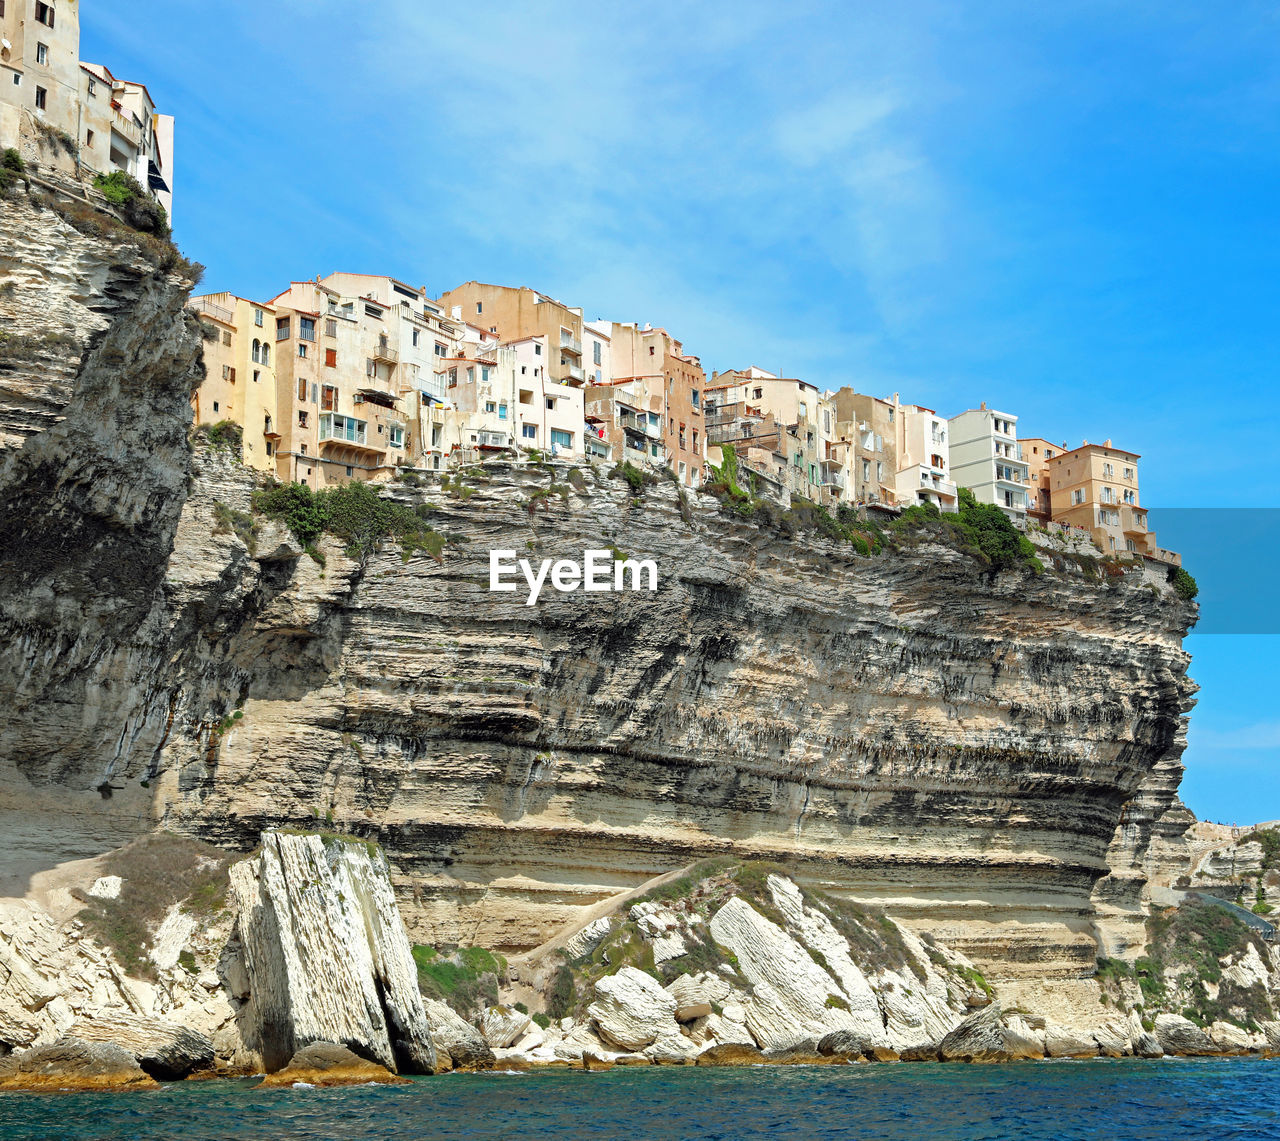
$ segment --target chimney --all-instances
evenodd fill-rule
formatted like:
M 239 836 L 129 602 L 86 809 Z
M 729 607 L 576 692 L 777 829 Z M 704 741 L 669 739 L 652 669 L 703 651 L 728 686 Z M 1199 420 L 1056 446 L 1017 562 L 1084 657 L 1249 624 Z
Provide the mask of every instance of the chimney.
M 1112 440 L 1109 438 L 1107 438 L 1104 443 L 1104 447 L 1108 448 L 1112 448 Z
M 985 401 L 980 403 L 980 410 L 985 411 L 987 410 L 987 405 Z

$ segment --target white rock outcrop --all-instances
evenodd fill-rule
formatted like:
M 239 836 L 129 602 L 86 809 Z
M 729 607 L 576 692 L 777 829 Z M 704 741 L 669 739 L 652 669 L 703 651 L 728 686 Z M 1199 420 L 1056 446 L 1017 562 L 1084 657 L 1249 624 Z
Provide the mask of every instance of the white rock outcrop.
M 436 1065 L 428 1021 L 417 983 L 416 968 L 392 890 L 385 859 L 378 847 L 357 841 L 267 831 L 259 856 L 231 865 L 230 876 L 250 990 L 248 1005 L 250 1033 L 269 1071 L 283 1067 L 298 1050 L 314 1042 L 335 1042 L 394 1071 L 432 1072 Z
M 606 1043 L 631 1051 L 640 1051 L 661 1039 L 680 1037 L 680 1030 L 675 1018 L 677 1002 L 653 977 L 633 967 L 625 966 L 615 974 L 604 977 L 595 984 L 596 1000 L 588 1007 L 587 1014 Z
M 488 1045 L 495 1049 L 512 1046 L 526 1033 L 531 1023 L 530 1016 L 509 1005 L 498 1005 L 487 1007 L 480 1018 L 480 1029 Z

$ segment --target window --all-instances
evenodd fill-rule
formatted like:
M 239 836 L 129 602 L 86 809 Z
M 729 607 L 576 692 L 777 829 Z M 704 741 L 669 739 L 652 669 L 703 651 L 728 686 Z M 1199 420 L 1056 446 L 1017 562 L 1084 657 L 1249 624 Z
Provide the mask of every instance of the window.
M 336 367 L 336 349 L 330 348 L 325 348 L 325 365 L 328 367 Z
M 476 313 L 480 315 L 483 311 L 482 301 L 477 301 L 476 306 Z
M 541 355 L 542 351 L 542 345 L 535 342 L 534 347 L 535 355 Z
M 347 477 L 353 477 L 353 467 L 349 465 L 345 467 L 345 473 Z
M 297 398 L 300 402 L 307 400 L 308 381 L 304 378 L 299 378 L 297 388 Z
M 213 410 L 215 413 L 219 412 L 219 402 L 215 401 L 213 403 Z
M 307 316 L 300 316 L 299 323 L 299 338 L 314 342 L 316 339 L 315 326 L 315 319 Z
M 431 444 L 434 448 L 440 445 L 442 438 L 442 425 L 433 425 L 432 427 Z
M 700 392 L 697 390 L 691 390 L 691 402 L 692 406 L 696 411 L 700 406 Z
M 1113 478 L 1113 465 L 1109 462 L 1103 464 L 1103 478 L 1108 479 Z
M 232 342 L 232 337 L 230 331 L 222 331 L 222 344 L 227 347 L 230 347 Z
M 648 346 L 648 351 L 650 356 L 655 356 L 655 346 Z
M 490 378 L 490 369 L 486 366 L 481 366 L 481 378 L 482 382 L 488 382 Z
M 258 383 L 260 376 L 260 370 L 254 369 L 252 379 L 254 383 Z
M 1084 490 L 1079 488 L 1072 491 L 1072 505 L 1078 505 L 1083 504 L 1084 500 Z
M 223 365 L 223 369 L 222 369 L 224 381 L 235 384 L 236 372 L 234 367 L 226 365 Z
M 325 336 L 336 338 L 337 334 L 337 321 L 331 318 L 326 320 L 325 327 Z
M 443 343 L 436 342 L 434 346 L 434 354 L 438 357 L 444 357 L 447 351 L 446 347 Z
M 601 369 L 597 368 L 594 374 L 595 383 L 599 386 L 602 382 L 602 373 Z
M 335 411 L 338 403 L 338 390 L 336 386 L 324 385 L 321 389 L 321 409 L 324 411 Z
M 262 327 L 264 323 L 264 311 L 258 308 L 254 308 L 254 322 L 257 327 Z
M 299 427 L 304 429 L 308 427 L 308 418 L 309 414 L 307 410 L 299 410 L 298 417 L 298 423 Z
M 546 400 L 546 406 L 548 410 L 555 410 L 555 398 L 549 396 Z
M 50 28 L 55 26 L 54 8 L 52 4 L 45 3 L 38 0 L 35 6 L 35 17 L 36 21 Z
M 290 319 L 286 317 L 276 319 L 276 340 L 288 339 L 290 335 Z
M 366 315 L 375 318 L 380 319 L 384 316 L 382 310 L 377 306 L 366 303 L 364 307 L 364 311 Z
M 311 383 L 311 389 L 310 400 L 313 405 L 318 403 L 319 396 L 318 393 L 318 385 L 315 383 Z
M 86 146 L 92 146 L 94 141 L 95 135 L 94 130 L 90 129 L 86 131 Z
M 1131 467 L 1124 467 L 1124 479 L 1131 482 L 1134 478 L 1134 469 Z
M 485 405 L 485 412 L 491 414 L 496 411 L 496 404 L 492 401 L 488 401 Z
M 527 367 L 523 365 L 521 367 L 521 374 L 523 375 L 527 374 Z
M 389 446 L 396 448 L 402 448 L 404 443 L 404 426 L 399 424 L 391 424 L 388 426 Z
M 1123 503 L 1130 505 L 1134 505 L 1136 501 L 1135 492 L 1131 489 L 1123 489 Z
M 467 368 L 466 373 L 468 383 L 474 383 L 475 375 L 474 365 Z
M 297 346 L 297 354 L 299 358 L 308 358 L 308 345 L 300 340 Z
M 13 75 L 13 81 L 14 85 L 20 85 L 21 81 L 21 75 L 16 72 Z
M 420 330 L 414 327 L 411 332 L 411 340 L 412 346 L 416 347 L 419 344 Z
M 89 98 L 96 98 L 96 80 L 91 77 L 88 79 L 87 92 Z M 3 3 L 0 1 L 0 16 L 3 16 Z
M 35 90 L 35 105 L 38 110 L 46 110 L 47 94 L 46 89 L 37 86 Z
M 456 367 L 448 369 L 448 383 L 449 387 L 456 387 L 458 383 L 458 371 Z
M 526 424 L 522 426 L 522 436 L 526 439 L 536 439 L 536 428 L 534 425 Z
M 499 419 L 503 420 L 507 419 L 508 410 L 508 406 L 505 402 L 498 405 L 498 415 Z
M 41 65 L 48 65 L 48 47 L 43 43 L 37 43 L 37 63 Z
M 602 344 L 598 341 L 593 341 L 593 363 L 598 366 L 602 364 Z
M 1109 504 L 1115 502 L 1114 492 L 1111 487 L 1103 487 L 1101 494 L 1101 502 Z

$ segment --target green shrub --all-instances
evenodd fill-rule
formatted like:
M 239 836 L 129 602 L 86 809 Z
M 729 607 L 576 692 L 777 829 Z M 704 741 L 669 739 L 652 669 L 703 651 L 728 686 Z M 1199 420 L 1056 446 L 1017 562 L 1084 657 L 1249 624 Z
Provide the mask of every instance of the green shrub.
M 621 463 L 609 472 L 609 477 L 623 480 L 628 484 L 634 495 L 641 495 L 645 487 L 657 483 L 657 476 L 652 473 L 643 471 L 626 460 Z
M 242 453 L 243 427 L 233 421 L 225 419 L 211 425 L 201 425 L 210 446 L 216 450 L 231 452 L 238 459 Z
M 1180 598 L 1188 601 L 1194 599 L 1198 593 L 1198 586 L 1195 579 L 1184 568 L 1179 566 L 1171 571 L 1169 580 Z
M 5 149 L 0 157 L 0 194 L 7 193 L 17 182 L 19 177 L 25 170 L 25 163 L 17 149 L 11 147 Z
M 533 1022 L 542 1029 L 547 1029 L 551 1024 L 551 1019 L 548 1014 L 539 1011 L 534 1013 L 531 1017 Z
M 507 964 L 504 958 L 479 947 L 462 947 L 450 952 L 442 953 L 427 945 L 415 945 L 412 952 L 418 972 L 418 984 L 423 993 L 445 1002 L 464 1018 L 475 1019 L 484 1008 L 498 1003 L 498 979 L 506 976 Z
M 547 1010 L 552 1019 L 558 1020 L 568 1016 L 572 1011 L 576 997 L 576 991 L 572 972 L 566 964 L 559 964 L 553 975 L 547 996 Z
M 325 529 L 326 517 L 321 503 L 308 485 L 295 483 L 279 484 L 255 492 L 253 499 L 254 508 L 264 515 L 281 520 L 295 536 L 304 549 L 313 545 Z
M 126 223 L 137 231 L 165 240 L 170 239 L 171 233 L 165 208 L 147 192 L 135 178 L 123 171 L 115 170 L 108 174 L 96 176 L 94 184 L 108 202 L 119 209 Z

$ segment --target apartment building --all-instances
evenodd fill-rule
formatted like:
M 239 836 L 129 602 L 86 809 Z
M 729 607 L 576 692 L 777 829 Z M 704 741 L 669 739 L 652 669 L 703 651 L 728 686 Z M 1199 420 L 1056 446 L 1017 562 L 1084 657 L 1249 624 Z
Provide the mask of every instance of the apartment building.
M 0 147 L 16 147 L 26 156 L 75 174 L 123 170 L 156 196 L 172 219 L 173 116 L 160 115 L 145 84 L 116 78 L 106 66 L 80 61 L 79 3 L 75 0 L 5 0 L 0 5 Z M 50 136 L 68 141 L 72 147 L 39 144 Z
M 895 499 L 899 507 L 932 503 L 945 513 L 958 510 L 958 491 L 951 474 L 948 421 L 933 410 L 921 406 L 898 404 L 895 409 L 895 445 L 898 467 L 895 479 Z
M 836 437 L 840 447 L 828 450 L 845 457 L 843 499 L 854 503 L 892 505 L 895 500 L 897 465 L 896 435 L 899 404 L 896 396 L 888 400 L 857 392 L 848 386 L 831 393 L 830 401 L 834 410 Z
M 442 311 L 456 321 L 465 321 L 496 336 L 502 344 L 542 336 L 547 356 L 543 366 L 551 379 L 562 383 L 582 385 L 585 379 L 583 367 L 583 325 L 581 312 L 527 287 L 509 287 L 469 281 L 441 295 L 439 305 Z
M 609 383 L 613 378 L 611 355 L 612 333 L 612 323 L 604 321 L 584 322 L 583 329 L 583 365 L 587 384 L 598 385 Z
M 732 444 L 746 466 L 781 481 L 792 494 L 831 505 L 845 497 L 847 449 L 842 448 L 836 433 L 837 416 L 833 404 L 813 384 L 796 378 L 784 378 L 754 366 L 744 370 L 728 370 L 714 375 L 707 396 L 712 444 Z
M 1028 495 L 1027 516 L 1042 526 L 1052 520 L 1048 461 L 1067 449 L 1065 444 L 1059 445 L 1040 437 L 1021 438 L 1022 460 L 1027 465 Z
M 1000 506 L 1016 525 L 1025 526 L 1028 507 L 1028 467 L 1022 458 L 1021 447 L 1017 439 L 1017 418 L 1014 414 L 988 409 L 984 401 L 978 409 L 968 410 L 949 419 L 951 476 L 957 485 L 969 489 L 978 501 Z
M 274 307 L 224 292 L 192 297 L 188 306 L 199 315 L 204 337 L 205 378 L 192 397 L 194 424 L 213 424 L 228 420 L 242 427 L 242 462 L 260 471 L 276 471 L 275 449 L 281 437 L 277 429 L 278 401 L 273 344 L 276 316 Z
M 546 452 L 557 458 L 579 459 L 584 456 L 585 422 L 585 395 L 583 386 L 555 379 L 544 364 L 553 348 L 544 336 L 513 341 L 510 346 L 515 353 L 517 392 L 515 408 L 519 446 Z
M 617 322 L 611 324 L 609 358 L 613 376 L 608 383 L 588 387 L 586 405 L 594 427 L 604 431 L 613 458 L 647 462 L 652 466 L 669 466 L 683 485 L 698 486 L 702 483 L 707 443 L 702 406 L 705 375 L 697 357 L 685 353 L 682 344 L 663 329 Z M 621 386 L 624 391 L 610 395 L 609 390 Z
M 1180 556 L 1159 548 L 1139 496 L 1138 454 L 1114 447 L 1109 439 L 1100 445 L 1084 443 L 1078 448 L 1058 453 L 1048 460 L 1052 522 L 1081 528 L 1089 532 L 1104 553 L 1135 554 L 1179 565 Z
M 278 477 L 320 487 L 351 480 L 385 477 L 407 458 L 406 403 L 400 391 L 398 346 L 393 341 L 399 331 L 399 306 L 366 293 L 352 296 L 319 281 L 295 282 L 271 302 L 276 309 L 274 351 L 278 396 L 278 428 L 282 437 L 276 452 Z

